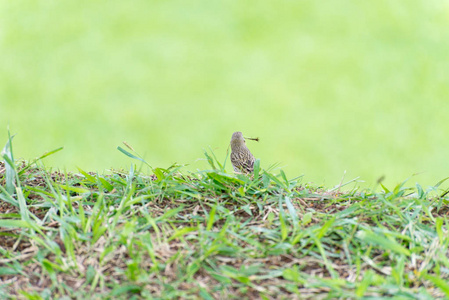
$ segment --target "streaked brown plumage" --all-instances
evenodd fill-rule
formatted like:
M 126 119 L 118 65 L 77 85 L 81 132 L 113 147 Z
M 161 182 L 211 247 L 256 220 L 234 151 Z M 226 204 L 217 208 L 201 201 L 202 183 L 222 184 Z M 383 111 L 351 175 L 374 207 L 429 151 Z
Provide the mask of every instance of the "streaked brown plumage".
M 249 149 L 247 148 L 245 140 L 241 132 L 234 132 L 232 136 L 230 144 L 231 144 L 231 153 L 230 158 L 235 172 L 248 173 L 252 173 L 254 165 L 255 159 Z

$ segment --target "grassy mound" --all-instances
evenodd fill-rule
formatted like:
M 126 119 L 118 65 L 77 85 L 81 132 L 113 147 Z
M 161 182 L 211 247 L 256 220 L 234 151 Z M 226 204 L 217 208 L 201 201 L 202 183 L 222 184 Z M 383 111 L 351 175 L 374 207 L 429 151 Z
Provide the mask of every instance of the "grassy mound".
M 212 169 L 184 174 L 182 167 L 156 168 L 149 176 L 132 168 L 125 172 L 116 171 L 106 175 L 83 172 L 77 174 L 48 171 L 36 164 L 15 163 L 13 168 L 4 163 L 0 165 L 0 262 L 0 298 L 50 299 L 66 296 L 79 299 L 137 299 L 146 298 L 179 299 L 221 299 L 225 298 L 276 299 L 307 299 L 377 297 L 398 296 L 402 299 L 430 299 L 449 296 L 449 272 L 447 223 L 448 199 L 441 196 L 438 186 L 424 189 L 419 186 L 408 188 L 403 184 L 389 190 L 385 187 L 379 192 L 364 190 L 340 191 L 341 187 L 331 190 L 313 187 L 301 182 L 302 178 L 288 179 L 282 171 L 278 174 L 260 169 L 257 163 L 254 177 L 227 174 L 219 163 L 208 156 Z

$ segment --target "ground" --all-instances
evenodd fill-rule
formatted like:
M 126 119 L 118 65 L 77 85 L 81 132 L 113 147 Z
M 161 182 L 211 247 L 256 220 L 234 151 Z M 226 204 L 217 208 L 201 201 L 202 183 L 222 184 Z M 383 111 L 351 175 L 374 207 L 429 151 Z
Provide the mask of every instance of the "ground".
M 302 178 L 288 179 L 282 171 L 262 170 L 257 166 L 254 175 L 228 174 L 211 159 L 211 169 L 187 174 L 178 165 L 165 169 L 157 168 L 147 173 L 141 170 L 114 171 L 109 174 L 79 173 L 64 173 L 53 171 L 25 162 L 16 163 L 15 192 L 6 192 L 6 164 L 0 164 L 0 183 L 3 187 L 0 199 L 0 273 L 2 298 L 37 299 L 50 299 L 62 297 L 96 299 L 112 298 L 125 299 L 157 298 L 210 299 L 236 298 L 253 299 L 323 299 L 327 298 L 396 297 L 403 299 L 429 299 L 449 297 L 448 270 L 447 197 L 436 187 L 424 189 L 419 186 L 407 189 L 406 182 L 390 190 L 380 185 L 378 192 L 342 186 L 330 189 L 302 182 Z

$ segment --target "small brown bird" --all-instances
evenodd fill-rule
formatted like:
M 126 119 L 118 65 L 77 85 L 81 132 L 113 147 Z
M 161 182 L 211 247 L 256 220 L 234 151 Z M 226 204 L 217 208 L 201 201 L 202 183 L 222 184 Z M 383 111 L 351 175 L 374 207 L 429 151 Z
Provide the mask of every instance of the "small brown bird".
M 231 150 L 230 158 L 235 172 L 248 173 L 252 173 L 253 171 L 255 159 L 249 149 L 247 148 L 245 140 L 241 132 L 234 132 L 232 136 L 230 144 L 231 144 Z

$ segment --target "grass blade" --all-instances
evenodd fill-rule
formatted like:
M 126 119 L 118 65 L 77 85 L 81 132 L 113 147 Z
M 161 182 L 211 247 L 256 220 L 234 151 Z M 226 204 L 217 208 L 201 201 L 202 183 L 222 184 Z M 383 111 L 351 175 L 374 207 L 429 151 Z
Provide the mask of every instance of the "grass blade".
M 384 237 L 371 231 L 366 230 L 362 230 L 362 231 L 357 232 L 356 236 L 360 239 L 364 241 L 369 243 L 378 245 L 384 248 L 392 251 L 396 253 L 401 254 L 408 256 L 412 255 L 411 254 L 409 250 L 405 248 L 394 240 L 391 240 Z
M 124 154 L 129 157 L 137 160 L 142 162 L 152 169 L 153 169 L 149 163 L 142 158 L 138 156 L 131 153 L 119 146 L 118 145 L 117 149 Z
M 436 286 L 445 294 L 448 299 L 449 297 L 449 283 L 445 280 L 438 277 L 429 275 L 425 275 L 424 277 L 432 282 Z
M 15 191 L 15 180 L 16 174 L 13 154 L 12 145 L 12 140 L 15 136 L 11 136 L 9 130 L 8 131 L 8 140 L 6 144 L 1 153 L 2 156 L 5 161 L 5 186 L 6 190 L 9 194 L 13 195 Z
M 17 173 L 20 175 L 21 175 L 27 171 L 33 165 L 38 161 L 43 159 L 62 150 L 63 150 L 64 147 L 60 147 L 51 151 L 46 152 L 39 157 L 34 159 L 34 160 L 29 163 L 22 169 Z

